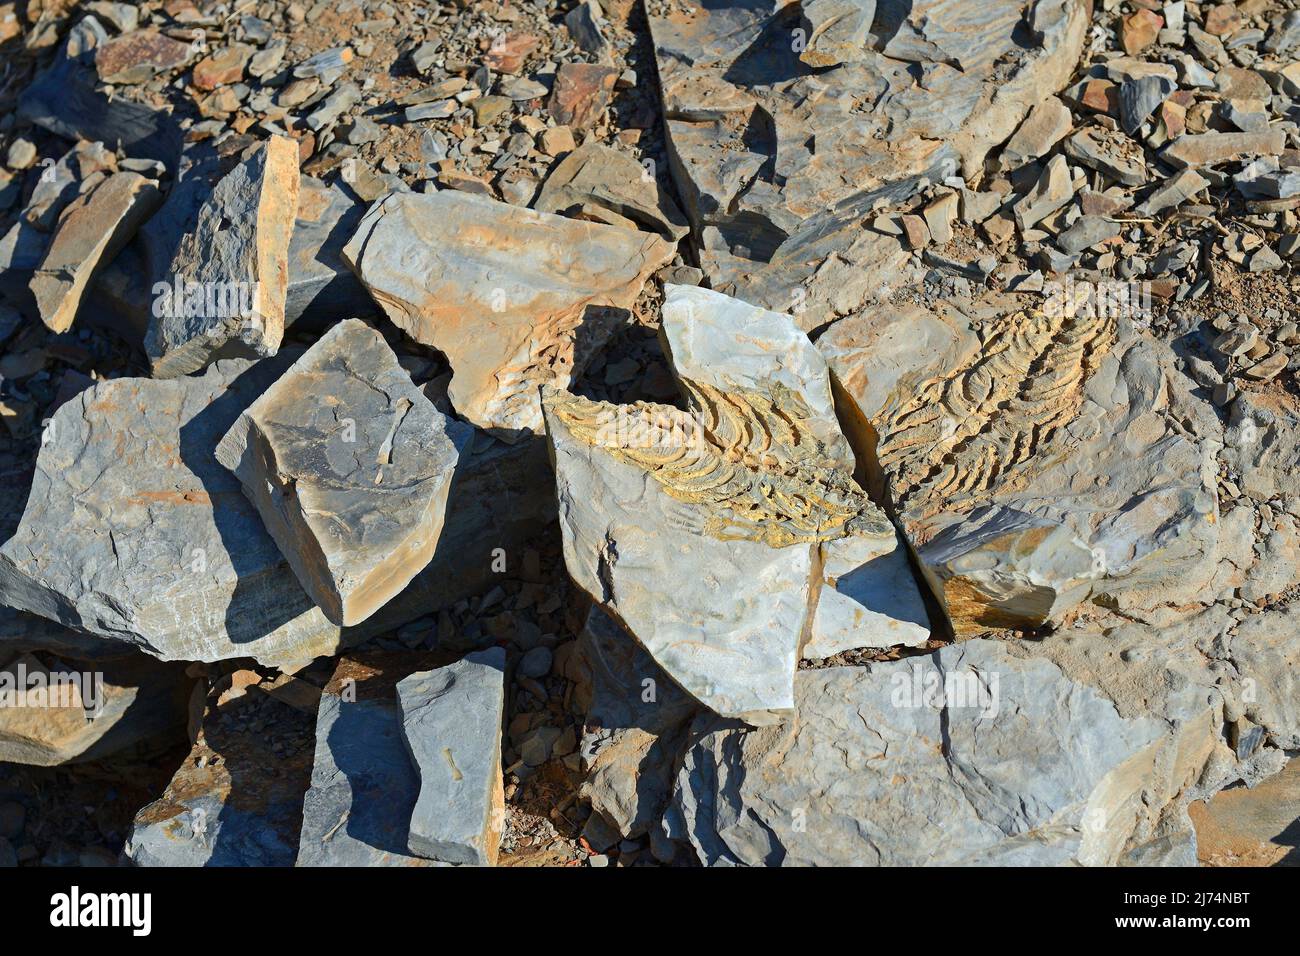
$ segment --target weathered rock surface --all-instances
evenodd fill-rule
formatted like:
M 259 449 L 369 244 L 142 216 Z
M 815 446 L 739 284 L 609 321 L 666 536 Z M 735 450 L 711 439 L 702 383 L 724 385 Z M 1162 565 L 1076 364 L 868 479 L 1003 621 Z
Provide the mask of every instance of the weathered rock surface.
M 380 334 L 355 318 L 334 326 L 241 414 L 214 450 L 217 460 L 234 473 L 305 590 L 331 621 L 344 626 L 360 623 L 399 593 L 433 556 L 444 521 L 447 497 L 461 448 L 472 438 L 472 428 L 443 416 L 412 381 Z
M 504 709 L 505 650 L 493 648 L 471 654 L 459 662 L 434 670 L 414 673 L 397 684 L 403 738 L 419 779 L 419 795 L 412 810 L 408 847 L 417 856 L 457 864 L 495 865 L 505 813 L 501 757 L 502 716 Z
M 169 867 L 232 866 L 290 866 L 294 864 L 303 818 L 303 797 L 311 779 L 311 716 L 263 695 L 248 695 L 220 709 L 210 697 L 193 747 L 174 775 L 162 796 L 137 812 L 125 850 L 136 865 Z
M 309 599 L 233 475 L 216 461 L 212 450 L 238 417 L 297 356 L 289 353 L 256 363 L 239 360 L 220 361 L 202 376 L 169 380 L 121 379 L 98 384 L 65 404 L 55 415 L 37 463 L 33 494 L 15 536 L 0 549 L 0 600 L 113 642 L 125 642 L 164 659 L 205 660 L 252 657 L 268 664 L 304 661 L 454 602 L 490 581 L 496 549 L 513 549 L 554 514 L 553 498 L 536 477 L 546 469 L 544 444 L 539 441 L 509 446 L 478 434 L 451 483 L 445 525 L 432 561 L 401 594 L 359 629 L 340 630 Z
M 537 389 L 541 384 L 567 385 L 616 327 L 621 311 L 631 307 L 648 276 L 670 260 L 673 248 L 659 237 L 603 224 L 576 221 L 454 191 L 431 194 L 391 194 L 371 207 L 343 254 L 391 320 L 418 341 L 444 351 L 454 371 L 449 393 L 455 410 L 471 422 L 509 439 L 542 428 Z
M 409 855 L 408 846 L 411 815 L 420 791 L 420 778 L 403 743 L 402 714 L 395 696 L 393 662 L 363 662 L 343 659 L 322 695 L 316 723 L 316 748 L 310 787 L 303 798 L 301 836 L 296 866 L 436 866 L 441 864 Z
M 49 766 L 100 759 L 184 739 L 188 684 L 179 665 L 162 664 L 139 654 L 127 659 L 107 662 L 71 661 L 42 652 L 39 658 L 31 653 L 18 654 L 0 670 L 0 761 Z
M 54 332 L 65 332 L 71 327 L 85 292 L 99 269 L 110 261 L 132 237 L 142 221 L 155 211 L 162 199 L 154 182 L 136 173 L 120 172 L 110 176 L 98 186 L 69 205 L 30 285 L 43 322 Z
M 1086 5 L 1070 0 L 1047 0 L 1029 6 L 1009 0 L 972 5 L 961 0 L 876 3 L 873 21 L 866 4 L 836 3 L 856 11 L 840 21 L 854 50 L 865 23 L 876 36 L 861 58 L 846 62 L 843 40 L 823 62 L 841 62 L 829 70 L 803 62 L 836 39 L 825 30 L 801 51 L 788 40 L 807 17 L 816 27 L 826 4 L 773 6 L 763 0 L 735 0 L 650 18 L 673 174 L 693 227 L 701 265 L 714 288 L 778 311 L 791 306 L 792 289 L 800 288 L 808 308 L 799 321 L 809 330 L 888 295 L 879 285 L 896 282 L 901 250 L 897 240 L 861 229 L 876 205 L 902 199 L 962 168 L 968 176 L 979 169 L 987 152 L 1008 137 L 1034 105 L 1067 83 L 1083 47 L 1088 21 Z
M 289 247 L 298 207 L 299 178 L 297 145 L 290 138 L 273 136 L 266 140 L 216 185 L 200 212 L 193 230 L 182 237 L 157 300 L 145 345 L 156 377 L 172 377 L 196 371 L 217 358 L 274 356 L 283 335 Z
M 852 479 L 846 446 L 829 414 L 832 402 L 825 363 L 789 319 L 692 287 L 668 286 L 662 328 L 691 411 L 643 403 L 621 407 L 549 391 L 544 402 L 556 469 L 566 564 L 575 581 L 619 620 L 686 691 L 720 714 L 761 722 L 792 705 L 791 684 L 801 645 L 815 629 L 823 556 L 842 539 L 872 539 L 878 554 L 896 550 L 894 530 Z M 866 646 L 880 639 L 870 628 L 843 631 L 837 626 L 825 638 Z M 840 624 L 833 612 L 822 620 Z
M 699 708 L 693 698 L 681 690 L 647 652 L 602 609 L 592 607 L 578 642 L 586 669 L 589 698 L 580 750 L 586 772 L 580 793 L 607 824 L 627 839 L 641 836 L 657 824 L 672 793 L 675 758 L 682 750 L 688 725 Z
M 838 323 L 818 342 L 853 409 L 855 445 L 877 488 L 887 497 L 926 577 L 959 633 L 994 627 L 1038 627 L 1086 600 L 1130 610 L 1201 601 L 1218 553 L 1213 458 L 1223 437 L 1207 406 L 1193 399 L 1168 347 L 1136 332 L 1127 320 L 1108 316 L 1106 307 L 1017 313 L 995 305 L 979 320 L 958 314 L 865 316 Z
M 1159 821 L 1187 824 L 1182 808 L 1214 757 L 1221 702 L 1216 690 L 1184 680 L 1181 698 L 1153 701 L 1152 714 L 1117 709 L 1100 679 L 1077 676 L 1055 663 L 993 641 L 977 640 L 946 647 L 936 654 L 858 668 L 801 670 L 796 678 L 796 714 L 780 726 L 747 730 L 708 714 L 697 718 L 665 826 L 669 837 L 689 841 L 702 862 L 712 865 L 1007 865 L 1114 864 L 1125 849 L 1164 834 Z M 1168 656 L 1159 662 L 1163 674 L 1178 663 Z
M 689 226 L 675 201 L 648 169 L 640 165 L 628 155 L 593 141 L 573 151 L 553 167 L 532 207 L 538 211 L 555 213 L 630 229 L 644 229 L 660 233 L 667 240 L 676 242 L 689 232 Z

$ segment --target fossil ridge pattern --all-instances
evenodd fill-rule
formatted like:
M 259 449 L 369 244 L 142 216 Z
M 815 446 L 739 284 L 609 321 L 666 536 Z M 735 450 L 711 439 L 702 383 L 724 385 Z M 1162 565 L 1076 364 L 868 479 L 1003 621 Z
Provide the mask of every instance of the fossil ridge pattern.
M 823 542 L 858 533 L 880 536 L 893 535 L 893 528 L 847 473 L 833 468 L 819 443 L 800 425 L 808 410 L 787 390 L 777 388 L 771 396 L 752 390 L 725 393 L 715 387 L 683 380 L 695 413 L 639 402 L 628 411 L 573 395 L 556 400 L 554 411 L 576 437 L 589 444 L 608 447 L 615 457 L 644 469 L 674 500 L 702 505 L 712 511 L 699 530 L 719 538 L 761 541 L 774 548 L 801 542 Z

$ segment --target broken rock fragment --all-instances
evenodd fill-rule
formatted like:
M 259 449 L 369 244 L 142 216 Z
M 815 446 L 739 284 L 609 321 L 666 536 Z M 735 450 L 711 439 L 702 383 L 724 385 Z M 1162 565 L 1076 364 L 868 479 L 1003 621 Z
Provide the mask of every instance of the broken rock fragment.
M 1217 501 L 1213 486 L 1212 451 L 1222 439 L 1220 426 L 1177 369 L 1168 347 L 1136 332 L 1119 304 L 1092 303 L 1076 309 L 1058 296 L 1044 311 L 1018 311 L 1003 302 L 988 302 L 974 319 L 952 311 L 915 318 L 881 315 L 840 322 L 817 342 L 856 412 L 855 448 L 890 503 L 924 574 L 959 633 L 999 627 L 1039 627 L 1086 599 L 1125 609 L 1198 601 L 1217 557 Z
M 888 6 L 848 0 L 772 4 L 757 0 L 736 0 L 650 15 L 672 174 L 694 230 L 693 241 L 711 287 L 772 310 L 791 308 L 791 289 L 801 290 L 800 325 L 810 330 L 886 297 L 897 286 L 899 266 L 907 256 L 897 238 L 862 229 L 881 205 L 904 202 L 925 187 L 959 171 L 973 177 L 990 150 L 1007 139 L 1035 105 L 1065 85 L 1075 68 L 1088 28 L 1087 5 L 1073 0 L 1046 0 L 1030 5 L 1011 0 L 973 4 L 960 0 L 925 0 Z M 874 19 L 876 39 L 858 46 Z M 799 31 L 810 41 L 804 49 L 789 40 Z
M 411 852 L 421 857 L 457 864 L 495 865 L 505 813 L 501 756 L 502 717 L 504 709 L 505 649 L 492 647 L 443 668 L 415 673 L 396 684 L 402 720 L 402 736 L 419 778 L 419 794 L 412 811 L 409 842 Z
M 412 337 L 445 353 L 454 372 L 449 391 L 454 409 L 468 420 L 509 440 L 542 428 L 537 388 L 541 384 L 567 385 L 611 334 L 621 313 L 632 305 L 648 277 L 671 259 L 674 248 L 657 236 L 598 223 L 581 222 L 454 191 L 391 194 L 371 207 L 342 254 L 393 322 Z
M 110 176 L 87 194 L 83 194 L 66 209 L 51 243 L 31 282 L 31 288 L 44 324 L 54 332 L 65 332 L 71 327 L 84 294 L 98 270 L 112 259 L 132 237 L 139 226 L 161 203 L 161 195 L 152 181 L 134 172 L 119 172 Z
M 289 245 L 298 208 L 298 145 L 288 137 L 274 136 L 259 145 L 217 184 L 200 210 L 196 224 L 181 239 L 166 277 L 156 286 L 153 313 L 145 345 L 155 376 L 165 378 L 194 372 L 217 358 L 274 356 L 283 335 Z
M 645 229 L 658 232 L 670 241 L 677 241 L 689 233 L 689 227 L 672 197 L 649 171 L 627 154 L 595 142 L 590 142 L 575 150 L 554 166 L 533 206 L 537 210 L 634 229 Z
M 352 626 L 367 618 L 404 588 L 431 560 L 443 525 L 448 491 L 461 448 L 470 440 L 470 426 L 447 420 L 414 384 L 380 334 L 354 318 L 335 325 L 242 414 L 216 447 L 216 458 L 236 475 L 307 592 L 333 623 Z
M 848 449 L 835 425 L 826 366 L 791 320 L 695 287 L 668 286 L 662 329 L 690 410 L 642 403 L 620 407 L 556 392 L 547 393 L 546 415 L 556 468 L 566 563 L 574 580 L 631 632 L 676 682 L 715 712 L 760 723 L 791 706 L 791 681 L 807 633 L 817 640 L 815 603 L 822 591 L 821 566 L 841 542 L 871 539 L 878 557 L 899 552 L 892 527 L 853 480 Z M 864 647 L 879 642 L 875 627 L 840 629 L 838 614 L 826 616 L 834 640 Z M 851 590 L 833 592 L 850 601 Z

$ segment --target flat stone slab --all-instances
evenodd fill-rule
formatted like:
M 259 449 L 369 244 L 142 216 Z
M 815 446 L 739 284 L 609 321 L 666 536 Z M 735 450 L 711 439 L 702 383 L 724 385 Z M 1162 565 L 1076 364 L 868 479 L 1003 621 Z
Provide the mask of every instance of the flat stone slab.
M 1156 747 L 1163 729 L 1153 718 L 1122 719 L 1108 698 L 1072 680 L 1047 661 L 1013 661 L 996 641 L 970 641 L 928 655 L 865 668 L 839 667 L 799 671 L 795 681 L 797 716 L 776 727 L 740 730 L 708 714 L 697 718 L 678 780 L 674 806 L 665 819 L 669 835 L 689 841 L 705 865 L 1053 865 L 1114 860 L 1104 826 L 1140 795 L 1142 781 L 1126 765 Z
M 98 270 L 112 259 L 132 237 L 139 226 L 161 204 L 161 194 L 152 181 L 134 172 L 117 172 L 69 205 L 60 220 L 58 228 L 30 284 L 43 323 L 54 332 L 65 332 L 71 327 L 83 297 Z
M 852 407 L 858 460 L 870 463 L 874 489 L 889 502 L 928 582 L 960 634 L 1001 627 L 1037 628 L 1087 600 L 1130 610 L 1201 602 L 1218 559 L 1219 540 L 1213 450 L 1222 443 L 1222 429 L 1204 402 L 1195 400 L 1168 347 L 1136 331 L 1117 309 L 1023 311 L 996 298 L 963 314 L 954 310 L 865 313 L 838 323 L 817 341 Z
M 420 789 L 420 778 L 403 741 L 403 717 L 393 689 L 398 671 L 393 661 L 342 659 L 322 696 L 316 722 L 316 747 L 309 788 L 303 798 L 301 833 L 296 866 L 432 866 L 447 865 L 410 855 L 408 831 Z
M 717 713 L 760 724 L 792 706 L 792 680 L 803 644 L 811 638 L 820 650 L 879 645 L 883 635 L 848 607 L 817 613 L 823 591 L 846 603 L 869 594 L 870 588 L 840 588 L 836 582 L 850 573 L 858 541 L 865 575 L 875 575 L 889 563 L 875 558 L 902 554 L 893 526 L 853 480 L 852 454 L 835 421 L 829 376 L 824 360 L 790 319 L 705 290 L 669 285 L 661 328 L 689 409 L 643 403 L 620 407 L 554 391 L 545 392 L 546 421 L 555 463 L 566 564 L 573 579 L 624 626 L 679 685 Z M 912 626 L 889 629 L 889 638 L 919 644 L 928 636 L 923 610 Z M 833 554 L 830 589 L 822 570 Z M 897 582 L 897 564 L 885 575 Z M 918 607 L 921 596 L 908 581 Z
M 504 710 L 505 649 L 491 648 L 439 669 L 414 673 L 397 684 L 403 739 L 419 778 L 419 794 L 412 811 L 408 847 L 417 856 L 458 864 L 495 865 L 505 816 L 501 752 L 502 717 Z
M 193 230 L 183 235 L 172 259 L 169 273 L 154 289 L 157 297 L 145 345 L 155 377 L 172 377 L 192 373 L 218 358 L 274 356 L 283 336 L 289 248 L 298 206 L 299 178 L 297 144 L 287 137 L 273 136 L 262 142 L 215 186 L 201 208 Z
M 905 199 L 924 185 L 961 171 L 968 177 L 980 168 L 987 151 L 1008 138 L 1033 106 L 1065 85 L 1077 64 L 1089 26 L 1088 6 L 1075 0 L 1047 0 L 1030 5 L 1014 0 L 975 4 L 962 0 L 888 0 L 874 4 L 840 0 L 776 6 L 763 0 L 727 0 L 649 17 L 673 174 L 691 222 L 700 263 L 714 288 L 770 309 L 785 310 L 798 287 L 807 310 L 798 316 L 807 330 L 889 296 L 905 253 L 898 241 L 862 228 L 876 206 Z
M 360 623 L 400 592 L 433 556 L 444 521 L 447 497 L 460 450 L 472 437 L 471 427 L 445 418 L 412 381 L 380 334 L 361 320 L 350 319 L 335 325 L 242 414 L 216 447 L 216 459 L 235 474 L 306 591 L 334 624 L 349 625 Z
M 537 391 L 540 384 L 567 385 L 606 340 L 634 302 L 648 277 L 672 258 L 674 248 L 656 235 L 537 212 L 449 189 L 435 194 L 393 193 L 371 207 L 343 254 L 391 320 L 416 340 L 444 351 L 454 371 L 449 396 L 460 416 L 507 439 L 542 429 Z

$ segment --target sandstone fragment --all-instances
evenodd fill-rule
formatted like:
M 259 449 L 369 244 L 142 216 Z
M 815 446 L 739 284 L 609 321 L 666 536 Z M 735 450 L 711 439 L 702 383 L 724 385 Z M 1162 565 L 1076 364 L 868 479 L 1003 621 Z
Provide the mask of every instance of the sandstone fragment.
M 470 438 L 470 427 L 446 419 L 413 384 L 380 334 L 358 320 L 346 320 L 333 327 L 242 414 L 216 447 L 216 459 L 236 475 L 304 588 L 333 623 L 350 626 L 365 620 L 403 589 L 432 558 L 442 528 L 450 482 L 462 448 Z
M 673 198 L 651 174 L 627 154 L 595 142 L 586 143 L 581 148 L 573 149 L 571 135 L 568 142 L 569 154 L 553 167 L 533 205 L 533 209 L 629 228 L 659 232 L 666 240 L 675 242 L 689 233 L 689 226 Z M 551 144 L 563 153 L 565 143 Z
M 587 130 L 593 126 L 607 105 L 619 72 L 616 68 L 584 63 L 564 63 L 559 67 L 548 106 L 551 114 L 557 123 L 579 130 Z

